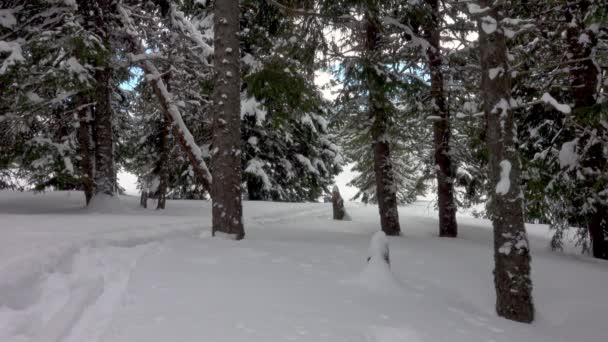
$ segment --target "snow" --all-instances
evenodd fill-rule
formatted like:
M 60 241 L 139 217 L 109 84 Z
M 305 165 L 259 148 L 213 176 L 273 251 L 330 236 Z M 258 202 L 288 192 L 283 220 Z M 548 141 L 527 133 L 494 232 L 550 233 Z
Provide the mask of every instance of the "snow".
M 246 91 L 241 94 L 241 118 L 244 118 L 246 116 L 254 116 L 256 119 L 256 124 L 261 125 L 264 121 L 266 117 L 267 112 L 264 108 L 262 104 L 253 96 L 249 96 Z
M 248 163 L 246 168 L 243 172 L 251 174 L 257 177 L 262 181 L 264 190 L 269 190 L 273 187 L 267 174 L 263 168 L 264 166 L 264 162 L 257 158 L 252 158 Z
M 17 63 L 25 61 L 24 57 L 23 57 L 20 43 L 16 41 L 0 41 L 0 53 L 8 52 L 10 54 L 5 58 L 0 67 L 0 76 L 6 73 L 9 67 L 16 65 Z
M 490 10 L 490 8 L 488 7 L 481 8 L 478 4 L 472 3 L 467 3 L 468 10 L 470 14 L 480 14 L 486 12 Z
M 576 152 L 576 147 L 578 143 L 578 139 L 574 139 L 574 140 L 564 143 L 561 148 L 558 158 L 559 158 L 560 168 L 571 168 L 577 165 L 578 161 L 578 155 Z
M 77 75 L 78 80 L 81 82 L 85 82 L 89 79 L 89 74 L 87 70 L 78 62 L 76 58 L 72 57 L 66 61 L 67 69 L 71 72 Z
M 14 9 L 0 9 L 0 26 L 2 26 L 5 28 L 10 29 L 14 27 L 17 23 L 17 21 L 14 15 Z
M 319 171 L 313 166 L 311 162 L 308 158 L 301 154 L 298 153 L 294 155 L 294 156 L 299 163 L 303 166 L 310 172 L 314 174 L 319 174 Z
M 247 239 L 240 241 L 209 238 L 211 203 L 206 201 L 168 201 L 166 211 L 138 208 L 138 197 L 120 197 L 122 212 L 107 214 L 91 213 L 83 209 L 84 195 L 78 192 L 50 192 L 39 195 L 0 190 L 0 341 L 15 342 L 104 342 L 209 341 L 226 342 L 309 341 L 399 342 L 436 341 L 599 341 L 606 337 L 605 322 L 608 306 L 604 285 L 608 282 L 608 263 L 571 254 L 548 251 L 550 233 L 545 225 L 528 225 L 537 320 L 531 325 L 515 323 L 495 316 L 491 222 L 459 215 L 459 239 L 437 238 L 437 213 L 430 202 L 419 202 L 399 208 L 404 236 L 388 238 L 379 232 L 378 207 L 346 202 L 352 222 L 331 220 L 331 203 L 293 203 L 243 202 Z M 390 266 L 380 256 L 390 242 Z M 586 290 L 579 291 L 582 280 Z
M 553 107 L 557 110 L 565 114 L 569 114 L 571 111 L 571 107 L 565 104 L 561 104 L 554 98 L 548 93 L 544 93 L 541 98 L 541 101 L 552 106 Z
M 502 160 L 499 165 L 501 169 L 500 174 L 500 178 L 496 186 L 496 194 L 502 195 L 506 195 L 509 191 L 511 183 L 510 182 L 510 174 L 512 167 L 510 160 Z
M 489 72 L 489 78 L 492 80 L 505 71 L 504 70 L 502 67 L 495 67 L 497 68 L 493 68 L 489 69 L 488 74 Z
M 481 18 L 481 27 L 483 31 L 487 34 L 491 34 L 495 32 L 497 29 L 497 22 L 493 17 L 489 16 L 485 16 Z

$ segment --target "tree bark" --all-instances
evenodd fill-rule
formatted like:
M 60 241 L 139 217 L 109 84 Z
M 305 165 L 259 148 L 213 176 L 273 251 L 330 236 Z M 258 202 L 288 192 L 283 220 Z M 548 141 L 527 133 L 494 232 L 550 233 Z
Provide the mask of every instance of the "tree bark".
M 224 0 L 215 2 L 214 26 L 215 70 L 215 77 L 213 97 L 214 103 L 212 153 L 212 173 L 213 177 L 212 192 L 212 232 L 214 236 L 219 232 L 231 235 L 236 239 L 243 239 L 245 234 L 242 220 L 241 175 L 241 154 L 240 145 L 241 141 L 240 92 L 240 72 L 239 25 L 240 9 L 238 0 Z
M 587 11 L 587 7 L 590 5 L 589 1 L 580 1 L 569 5 L 565 14 L 567 25 L 566 37 L 570 59 L 577 62 L 572 64 L 569 70 L 569 81 L 574 103 L 574 115 L 584 115 L 586 109 L 595 106 L 599 80 L 598 76 L 599 71 L 592 59 L 592 53 L 597 43 L 597 38 L 594 32 L 585 28 L 582 18 Z M 608 259 L 608 206 L 600 199 L 596 199 L 593 203 L 593 213 L 589 215 L 587 226 L 591 240 L 592 252 L 595 258 Z M 589 148 L 587 154 L 581 162 L 582 167 L 601 171 L 607 162 L 601 147 Z M 578 144 L 583 151 L 588 141 L 587 137 L 582 138 Z M 583 33 L 588 37 L 587 42 L 583 43 L 579 40 Z M 593 184 L 588 184 L 588 188 L 593 188 Z M 596 177 L 588 177 L 594 181 Z
M 491 7 L 490 12 L 478 19 L 479 31 L 479 45 L 482 77 L 481 90 L 487 127 L 487 143 L 490 154 L 489 166 L 491 183 L 489 211 L 493 222 L 494 234 L 494 255 L 495 263 L 494 278 L 496 293 L 496 308 L 498 315 L 519 322 L 532 322 L 534 318 L 534 308 L 532 298 L 532 282 L 530 276 L 530 256 L 529 245 L 523 218 L 523 198 L 520 186 L 520 162 L 514 132 L 516 132 L 511 105 L 511 82 L 507 54 L 506 39 L 500 26 L 504 9 L 486 0 L 480 2 L 480 8 Z
M 92 25 L 91 30 L 99 37 L 101 46 L 96 48 L 95 71 L 95 107 L 94 123 L 95 159 L 94 176 L 95 186 L 94 195 L 103 194 L 110 196 L 115 196 L 116 176 L 114 162 L 114 145 L 112 127 L 113 112 L 112 107 L 112 70 L 109 60 L 110 52 L 109 35 L 111 31 L 109 22 L 111 14 L 115 12 L 113 0 L 100 0 L 90 1 L 78 0 L 79 11 L 86 20 L 88 25 Z
M 381 221 L 381 227 L 386 235 L 399 235 L 401 230 L 398 215 L 396 191 L 390 155 L 390 146 L 387 135 L 389 115 L 388 110 L 390 105 L 384 92 L 385 78 L 377 73 L 374 63 L 374 56 L 377 52 L 380 35 L 379 22 L 369 11 L 366 15 L 366 33 L 365 49 L 366 59 L 364 67 L 369 94 L 369 116 L 372 123 L 371 133 L 374 152 L 374 169 L 376 185 L 376 193 Z
M 115 182 L 114 153 L 114 148 L 112 124 L 113 111 L 111 105 L 112 88 L 111 77 L 112 70 L 108 67 L 102 67 L 95 72 L 96 88 L 95 127 L 95 194 L 104 194 L 110 196 L 114 196 L 115 192 L 114 186 Z
M 346 213 L 344 206 L 344 202 L 342 197 L 337 186 L 334 186 L 333 190 L 332 191 L 332 197 L 333 219 L 336 220 L 344 220 Z
M 92 138 L 92 129 L 91 124 L 93 119 L 91 114 L 91 110 L 90 106 L 86 105 L 87 101 L 81 100 L 80 106 L 82 106 L 78 111 L 79 124 L 78 133 L 79 150 L 81 162 L 82 185 L 85 196 L 86 205 L 88 205 L 94 193 L 94 152 L 95 154 Z
M 165 114 L 162 118 L 163 124 L 161 135 L 160 149 L 158 169 L 159 177 L 159 181 L 157 205 L 156 210 L 165 209 L 166 203 L 166 196 L 168 184 L 168 176 L 169 140 L 169 135 L 171 132 L 171 123 Z M 170 74 L 166 74 L 164 77 L 164 82 L 166 83 L 167 91 L 170 92 Z
M 439 237 L 457 237 L 456 209 L 453 186 L 454 174 L 450 152 L 450 142 L 451 134 L 449 116 L 446 104 L 443 85 L 442 60 L 440 45 L 439 0 L 425 0 L 432 10 L 431 20 L 425 29 L 426 33 L 426 38 L 430 45 L 426 52 L 431 76 L 431 85 L 432 111 L 433 115 L 439 118 L 433 124 L 434 138 L 434 154 L 436 166 L 439 218 Z
M 140 206 L 143 208 L 147 208 L 148 192 L 147 188 L 143 188 L 145 189 L 142 189 L 140 199 Z

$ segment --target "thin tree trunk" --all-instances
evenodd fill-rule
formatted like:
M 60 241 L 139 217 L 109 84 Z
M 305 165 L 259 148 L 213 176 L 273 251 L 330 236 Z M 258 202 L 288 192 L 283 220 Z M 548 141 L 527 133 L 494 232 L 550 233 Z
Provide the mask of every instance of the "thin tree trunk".
M 335 187 L 332 190 L 332 196 L 331 201 L 332 199 L 333 219 L 336 220 L 344 220 L 346 215 L 346 212 L 344 206 L 344 202 L 342 197 L 337 186 L 333 186 Z
M 433 115 L 440 118 L 434 122 L 434 141 L 437 184 L 438 189 L 439 229 L 439 236 L 444 237 L 457 237 L 456 207 L 454 197 L 453 181 L 454 177 L 449 145 L 451 136 L 449 114 L 446 104 L 443 85 L 442 58 L 440 49 L 439 6 L 439 0 L 426 0 L 427 4 L 432 8 L 432 19 L 425 28 L 427 40 L 431 46 L 426 52 L 428 60 L 429 69 L 431 74 L 431 95 L 433 102 L 432 107 Z
M 585 28 L 584 24 L 580 19 L 590 5 L 589 1 L 580 1 L 570 5 L 565 15 L 568 25 L 566 36 L 570 59 L 578 62 L 572 64 L 569 69 L 570 73 L 569 78 L 572 95 L 574 99 L 574 115 L 585 115 L 585 109 L 595 105 L 599 80 L 598 75 L 599 71 L 592 59 L 592 53 L 597 43 L 597 38 L 594 32 Z M 588 229 L 592 245 L 592 253 L 595 258 L 608 259 L 608 206 L 598 198 L 593 204 L 593 212 L 588 219 Z M 585 159 L 581 161 L 583 167 L 597 170 L 601 170 L 608 162 L 603 154 L 602 147 L 589 148 Z M 588 139 L 581 139 L 579 143 L 582 149 L 588 143 Z M 589 38 L 583 45 L 580 38 L 583 33 Z M 592 183 L 587 187 L 592 188 Z M 590 177 L 593 181 L 595 177 Z
M 166 196 L 168 184 L 168 176 L 169 140 L 169 135 L 171 132 L 171 123 L 166 115 L 163 115 L 163 122 L 160 151 L 158 168 L 159 174 L 159 181 L 157 205 L 156 210 L 165 209 L 166 203 Z M 170 92 L 170 74 L 165 74 L 164 79 L 168 92 Z
M 511 82 L 507 54 L 506 39 L 500 28 L 500 23 L 503 18 L 496 5 L 486 0 L 480 2 L 481 8 L 492 7 L 490 11 L 478 20 L 482 79 L 481 90 L 487 127 L 487 143 L 490 154 L 489 166 L 491 183 L 489 211 L 493 222 L 494 234 L 494 254 L 495 264 L 494 277 L 496 292 L 496 308 L 498 315 L 520 322 L 532 322 L 534 318 L 534 308 L 532 298 L 532 282 L 530 276 L 530 256 L 529 245 L 523 218 L 523 200 L 520 185 L 520 162 L 514 135 L 515 130 L 511 102 Z
M 140 197 L 140 206 L 143 208 L 147 208 L 148 192 L 148 191 L 147 187 L 142 189 Z
M 237 239 L 242 239 L 245 234 L 242 220 L 241 175 L 241 164 L 240 145 L 241 141 L 240 92 L 240 72 L 239 25 L 240 9 L 238 0 L 224 0 L 215 2 L 214 24 L 215 32 L 214 42 L 215 52 L 215 78 L 213 98 L 214 102 L 212 153 L 212 172 L 213 176 L 212 193 L 212 230 L 213 236 L 218 232 L 232 235 Z
M 167 89 L 163 81 L 159 71 L 151 60 L 145 60 L 140 64 L 146 73 L 164 114 L 170 123 L 172 132 L 181 149 L 186 155 L 194 172 L 206 191 L 211 191 L 212 177 L 206 164 L 199 146 L 195 142 L 194 138 L 183 121 L 180 110 L 173 101 L 171 94 Z M 137 54 L 145 54 L 145 50 L 139 38 L 135 35 L 128 35 L 132 50 Z M 122 24 L 129 28 L 132 24 L 123 19 Z
M 79 150 L 81 162 L 82 185 L 85 196 L 86 205 L 88 205 L 94 193 L 94 151 L 92 137 L 92 129 L 91 124 L 93 119 L 91 113 L 91 107 L 85 104 L 88 101 L 81 101 L 81 107 L 78 111 L 79 125 L 78 134 Z
M 377 73 L 374 63 L 374 55 L 376 52 L 380 33 L 378 21 L 369 12 L 366 16 L 366 50 L 367 58 L 365 67 L 369 94 L 369 116 L 373 123 L 371 131 L 374 153 L 374 169 L 376 184 L 376 195 L 378 203 L 382 230 L 388 235 L 400 235 L 400 230 L 395 183 L 390 156 L 390 146 L 387 135 L 388 125 L 388 115 L 387 110 L 389 106 L 384 90 L 385 78 Z

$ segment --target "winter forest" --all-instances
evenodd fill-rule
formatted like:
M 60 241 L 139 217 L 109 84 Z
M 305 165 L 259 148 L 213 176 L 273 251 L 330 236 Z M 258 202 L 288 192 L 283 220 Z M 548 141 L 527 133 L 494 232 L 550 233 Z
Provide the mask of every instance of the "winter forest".
M 421 342 L 428 341 L 608 341 L 608 124 L 608 3 L 599 0 L 0 0 L 0 342 L 302 341 Z

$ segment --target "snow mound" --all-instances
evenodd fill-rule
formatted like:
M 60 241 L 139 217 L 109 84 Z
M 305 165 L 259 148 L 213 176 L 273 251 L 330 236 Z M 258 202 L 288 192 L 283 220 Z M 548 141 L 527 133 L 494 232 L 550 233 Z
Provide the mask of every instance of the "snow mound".
M 389 252 L 388 240 L 386 234 L 382 231 L 378 231 L 372 236 L 370 244 L 368 257 L 370 262 L 375 259 L 384 260 L 388 264 L 390 263 Z
M 376 293 L 385 294 L 396 294 L 403 293 L 403 287 L 399 280 L 394 275 L 390 269 L 389 260 L 389 251 L 388 240 L 384 232 L 379 231 L 372 236 L 370 244 L 367 265 L 359 275 L 350 281 L 346 281 L 355 284 Z
M 122 205 L 118 197 L 119 196 L 111 196 L 104 194 L 97 194 L 92 197 L 90 202 L 86 209 L 89 212 L 95 213 L 112 214 L 118 214 L 126 212 L 127 210 L 123 204 Z

